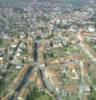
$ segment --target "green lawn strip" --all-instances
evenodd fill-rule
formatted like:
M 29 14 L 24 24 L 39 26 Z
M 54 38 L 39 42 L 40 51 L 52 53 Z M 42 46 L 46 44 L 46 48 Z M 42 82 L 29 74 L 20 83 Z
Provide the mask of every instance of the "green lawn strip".
M 0 39 L 0 47 L 4 47 L 9 45 L 9 40 L 4 39 L 6 40 Z
M 48 50 L 46 54 L 45 54 L 47 59 L 53 58 L 53 59 L 61 57 L 65 57 L 74 53 L 79 53 L 80 50 L 74 46 L 68 46 L 70 47 L 65 47 L 61 48 L 63 47 L 55 48 L 54 50 L 54 48 L 50 50 Z
M 3 96 L 7 94 L 5 93 L 8 93 L 9 88 L 10 90 L 9 86 L 13 81 L 16 76 L 18 75 L 19 71 L 20 70 L 16 70 L 14 65 L 12 66 L 8 69 L 8 74 L 5 79 L 3 84 L 0 85 L 1 90 L 2 90 L 4 91 L 0 91 L 0 96 Z M 15 70 L 15 71 L 14 72 L 14 70 Z
M 31 92 L 30 90 L 30 93 L 27 98 L 26 100 L 55 100 L 53 98 L 46 93 L 44 92 L 39 91 L 37 88 L 34 88 L 34 90 L 33 88 Z

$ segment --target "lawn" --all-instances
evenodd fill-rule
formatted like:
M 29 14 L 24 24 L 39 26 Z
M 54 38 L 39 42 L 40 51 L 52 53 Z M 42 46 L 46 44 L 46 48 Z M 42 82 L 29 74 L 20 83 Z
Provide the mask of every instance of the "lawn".
M 91 42 L 89 38 L 88 40 L 86 37 L 85 41 L 91 48 L 92 46 L 92 48 L 96 53 L 96 43 L 95 42 Z
M 23 49 L 21 53 L 21 55 L 27 55 L 28 54 L 28 50 L 27 49 Z
M 10 41 L 5 39 L 4 41 L 4 39 L 0 39 L 0 47 L 5 47 L 9 45 Z
M 53 98 L 46 93 L 44 92 L 39 91 L 36 87 L 33 89 L 32 90 L 28 96 L 26 100 L 55 100 Z
M 8 35 L 14 37 L 14 36 L 18 36 L 19 34 L 19 32 L 9 32 Z
M 75 47 L 77 46 L 72 45 L 70 46 L 65 47 L 61 48 L 63 47 L 55 48 L 54 48 L 48 51 L 47 52 L 45 55 L 46 58 L 48 59 L 52 58 L 52 59 L 61 57 L 65 57 L 70 55 L 75 54 L 80 52 L 79 48 Z
M 52 100 L 51 96 L 50 98 L 48 94 L 44 94 L 40 96 L 35 98 L 35 100 Z
M 19 72 L 19 70 L 16 70 L 15 66 L 13 65 L 11 65 L 8 70 L 7 75 L 4 80 L 3 79 L 1 83 L 0 81 L 0 96 L 2 96 L 6 95 L 6 92 L 7 94 L 10 89 L 10 83 L 11 85 L 13 81 L 17 76 Z M 2 90 L 3 90 L 3 91 L 2 92 Z

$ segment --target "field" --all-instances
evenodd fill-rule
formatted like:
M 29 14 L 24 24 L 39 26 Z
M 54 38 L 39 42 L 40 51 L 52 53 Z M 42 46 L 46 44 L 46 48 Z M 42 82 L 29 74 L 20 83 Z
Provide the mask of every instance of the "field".
M 6 40 L 0 39 L 0 47 L 5 47 L 9 45 L 9 40 Z
M 28 96 L 26 100 L 55 100 L 53 98 L 46 93 L 44 92 L 40 92 L 36 87 L 33 89 L 32 90 Z

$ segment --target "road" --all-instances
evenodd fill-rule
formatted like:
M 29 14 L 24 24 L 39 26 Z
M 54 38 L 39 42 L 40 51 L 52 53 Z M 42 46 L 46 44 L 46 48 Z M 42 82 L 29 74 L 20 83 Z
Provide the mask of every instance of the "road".
M 8 99 L 11 100 L 18 100 L 18 97 L 20 93 L 21 89 L 25 87 L 27 83 L 29 78 L 32 74 L 33 68 L 31 66 L 23 78 L 20 82 L 15 90 L 15 95 L 14 95 L 10 98 Z
M 32 74 L 32 72 L 34 69 L 34 67 L 30 67 L 26 74 L 25 74 L 23 78 L 20 82 L 15 91 L 15 95 L 12 95 L 12 97 L 8 99 L 11 100 L 18 100 L 18 97 L 22 89 L 22 88 L 26 87 L 27 82 L 28 84 L 29 78 Z M 37 49 L 37 44 L 38 43 L 34 42 L 34 61 L 35 63 L 33 64 L 37 63 L 38 59 L 37 61 L 38 57 L 38 49 L 37 51 L 38 47 Z
M 94 64 L 96 64 L 96 57 L 94 56 L 94 52 L 92 52 L 93 50 L 89 47 L 88 46 L 85 42 L 84 44 L 84 40 L 83 35 L 82 37 L 80 30 L 77 36 L 78 40 L 80 41 L 79 46 L 82 51 L 87 55 Z M 82 100 L 83 88 L 81 87 L 84 87 L 83 82 L 84 82 L 83 77 L 83 69 L 84 65 L 83 67 L 83 62 L 80 62 L 81 70 L 81 81 L 80 88 L 79 92 L 80 90 L 79 95 L 79 99 Z

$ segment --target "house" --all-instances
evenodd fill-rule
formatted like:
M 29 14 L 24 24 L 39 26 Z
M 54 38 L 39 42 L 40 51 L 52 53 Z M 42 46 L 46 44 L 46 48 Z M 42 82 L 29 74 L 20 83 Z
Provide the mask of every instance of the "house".
M 0 57 L 0 64 L 4 64 L 4 58 L 2 57 Z

